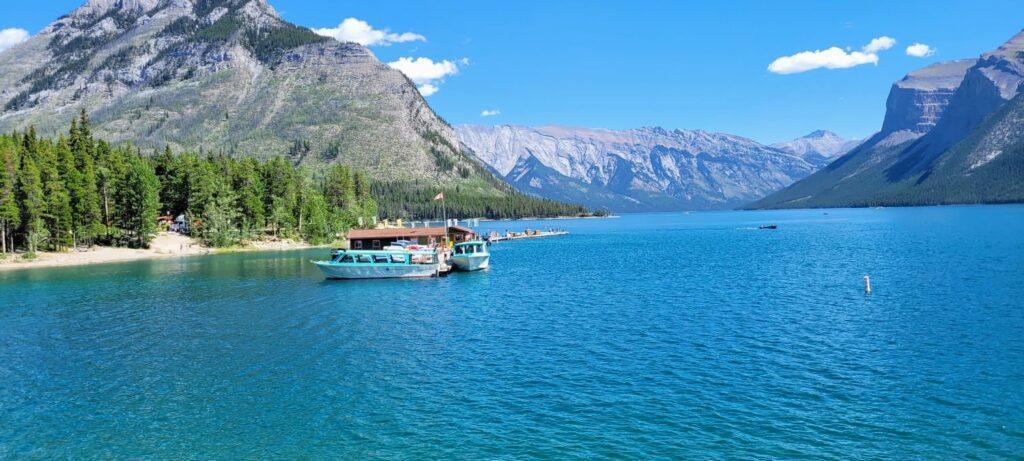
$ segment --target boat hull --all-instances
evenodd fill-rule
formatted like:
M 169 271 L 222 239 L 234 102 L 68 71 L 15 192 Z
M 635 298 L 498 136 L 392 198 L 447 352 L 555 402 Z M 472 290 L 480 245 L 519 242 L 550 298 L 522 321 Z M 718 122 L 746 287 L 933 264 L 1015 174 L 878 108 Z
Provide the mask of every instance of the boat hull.
M 476 254 L 472 255 L 456 255 L 452 256 L 451 261 L 455 268 L 462 271 L 474 271 L 486 269 L 489 267 L 489 255 L 487 254 L 481 255 Z
M 423 278 L 435 276 L 438 272 L 438 266 L 434 264 L 396 265 L 348 265 L 317 262 L 317 266 L 328 279 L 376 279 L 399 278 Z

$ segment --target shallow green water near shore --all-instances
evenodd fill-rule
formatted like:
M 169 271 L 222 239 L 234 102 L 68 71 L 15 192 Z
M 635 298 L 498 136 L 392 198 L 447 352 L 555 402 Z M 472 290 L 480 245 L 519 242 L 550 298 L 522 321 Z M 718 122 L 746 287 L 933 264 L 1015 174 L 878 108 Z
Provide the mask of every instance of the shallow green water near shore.
M 491 271 L 426 280 L 326 281 L 308 261 L 324 251 L 235 254 L 95 266 L 0 273 L 0 457 L 75 458 L 383 458 L 390 459 L 623 457 L 630 458 L 1015 458 L 1024 454 L 1024 206 L 627 215 L 612 219 L 485 223 L 485 228 L 564 227 L 571 236 L 494 244 Z M 862 276 L 871 273 L 875 292 L 863 293 Z M 778 231 L 756 230 L 764 223 L 778 223 Z

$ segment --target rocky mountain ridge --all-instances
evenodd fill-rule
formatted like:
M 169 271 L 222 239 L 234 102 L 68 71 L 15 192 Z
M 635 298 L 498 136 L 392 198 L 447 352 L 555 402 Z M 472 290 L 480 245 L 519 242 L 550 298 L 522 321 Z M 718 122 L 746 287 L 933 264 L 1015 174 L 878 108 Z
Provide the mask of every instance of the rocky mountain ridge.
M 816 167 L 799 156 L 739 136 L 695 130 L 668 130 L 656 127 L 625 130 L 574 128 L 557 126 L 529 127 L 506 125 L 490 126 L 456 126 L 459 138 L 499 174 L 522 191 L 548 198 L 573 201 L 617 211 L 636 211 L 727 208 L 761 197 L 813 172 Z
M 817 130 L 802 137 L 786 142 L 772 144 L 771 147 L 799 156 L 819 168 L 839 156 L 843 155 L 862 141 L 846 139 L 830 131 L 824 130 Z
M 975 59 L 939 63 L 911 73 L 893 86 L 887 104 L 887 113 L 880 132 L 813 175 L 752 205 L 761 208 L 991 203 L 1024 201 L 1024 166 L 1024 130 L 1020 129 L 1024 111 L 1024 32 L 1020 32 L 998 48 Z

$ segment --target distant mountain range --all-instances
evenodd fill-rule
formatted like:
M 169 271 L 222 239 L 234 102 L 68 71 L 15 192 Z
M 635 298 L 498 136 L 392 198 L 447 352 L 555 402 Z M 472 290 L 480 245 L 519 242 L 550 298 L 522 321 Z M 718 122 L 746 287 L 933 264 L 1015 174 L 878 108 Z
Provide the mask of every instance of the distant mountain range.
M 887 110 L 881 131 L 816 173 L 751 205 L 756 208 L 863 206 L 1024 202 L 1024 89 L 1024 31 L 1000 47 L 975 59 L 938 63 L 911 73 L 893 85 L 886 105 Z
M 799 156 L 813 165 L 820 168 L 860 144 L 864 140 L 852 140 L 843 138 L 832 132 L 825 130 L 817 130 L 803 137 L 787 142 L 773 144 L 770 146 Z
M 668 130 L 661 128 L 644 128 L 625 130 L 574 128 L 557 126 L 531 127 L 506 125 L 496 126 L 465 126 L 456 126 L 458 138 L 499 175 L 524 192 L 543 197 L 619 211 L 636 211 L 732 208 L 762 197 L 810 174 L 830 159 L 842 154 L 850 143 L 827 131 L 817 131 L 803 138 L 771 147 L 740 136 L 694 130 Z
M 452 128 L 437 116 L 406 76 L 379 61 L 364 45 L 334 41 L 283 20 L 265 0 L 93 0 L 58 19 L 26 42 L 0 53 L 0 133 L 34 126 L 42 136 L 61 134 L 80 109 L 88 110 L 96 136 L 115 142 L 130 142 L 147 149 L 175 148 L 258 157 L 288 155 L 297 163 L 343 162 L 371 173 L 374 178 L 386 181 L 416 181 L 498 196 L 513 191 L 461 146 Z

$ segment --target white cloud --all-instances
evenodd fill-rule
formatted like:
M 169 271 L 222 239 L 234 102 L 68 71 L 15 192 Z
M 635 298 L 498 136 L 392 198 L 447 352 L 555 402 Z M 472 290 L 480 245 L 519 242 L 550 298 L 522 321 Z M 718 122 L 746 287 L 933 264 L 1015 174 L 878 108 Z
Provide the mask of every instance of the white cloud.
M 883 36 L 874 39 L 859 51 L 845 50 L 834 46 L 824 50 L 806 51 L 800 52 L 793 55 L 780 57 L 773 61 L 768 67 L 768 71 L 779 74 L 788 74 L 799 73 L 821 68 L 830 69 L 843 69 L 865 64 L 873 64 L 877 65 L 879 61 L 878 52 L 890 49 L 895 45 L 896 41 L 889 37 Z
M 317 34 L 334 38 L 340 41 L 354 42 L 366 46 L 372 46 L 381 45 L 386 46 L 396 43 L 401 43 L 417 41 L 427 41 L 423 35 L 409 32 L 398 34 L 386 29 L 375 29 L 366 22 L 355 18 L 346 18 L 335 28 L 325 28 L 313 29 Z
M 500 110 L 495 109 L 493 110 L 484 110 L 480 113 L 482 117 L 487 117 L 496 116 L 501 114 Z
M 429 96 L 436 93 L 439 89 L 438 85 L 443 82 L 446 77 L 456 75 L 459 71 L 458 65 L 454 61 L 444 60 L 435 62 L 431 59 L 422 57 L 416 58 L 402 57 L 395 61 L 388 63 L 389 66 L 402 72 L 417 85 L 423 96 Z
M 768 71 L 779 74 L 790 74 L 803 72 L 820 68 L 835 69 L 848 68 L 868 63 L 877 64 L 878 60 L 877 54 L 867 53 L 856 51 L 850 53 L 837 47 L 832 47 L 825 50 L 806 51 L 790 56 L 781 57 L 772 62 L 768 67 Z
M 424 97 L 430 96 L 434 94 L 440 90 L 435 84 L 426 83 L 418 86 L 417 88 Z
M 896 40 L 887 36 L 883 36 L 872 39 L 870 43 L 862 48 L 863 53 L 876 53 L 890 49 L 896 44 Z
M 6 50 L 6 49 L 21 43 L 29 39 L 30 35 L 28 31 L 18 28 L 10 28 L 6 29 L 0 30 L 0 51 Z
M 396 61 L 390 62 L 389 66 L 401 71 L 413 81 L 418 84 L 442 79 L 448 76 L 458 74 L 458 67 L 454 62 L 447 60 L 438 61 L 436 62 L 429 58 L 422 57 L 418 58 L 402 57 Z
M 914 43 L 906 48 L 905 52 L 909 56 L 921 58 L 930 56 L 935 53 L 935 49 L 930 46 L 926 44 L 920 43 Z

